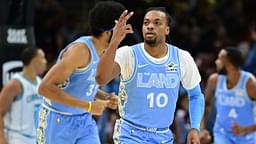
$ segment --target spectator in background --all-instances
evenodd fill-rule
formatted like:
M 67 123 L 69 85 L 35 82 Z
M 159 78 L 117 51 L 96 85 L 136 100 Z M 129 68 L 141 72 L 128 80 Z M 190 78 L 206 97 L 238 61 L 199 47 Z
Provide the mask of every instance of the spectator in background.
M 24 65 L 21 73 L 16 74 L 13 79 L 8 82 L 3 88 L 0 94 L 0 144 L 36 144 L 35 137 L 36 133 L 35 126 L 35 120 L 38 107 L 41 103 L 42 99 L 38 94 L 38 87 L 41 81 L 40 74 L 43 74 L 46 68 L 46 61 L 44 53 L 42 49 L 30 48 L 26 48 L 21 55 L 21 59 Z
M 253 24 L 250 28 L 251 45 L 250 53 L 248 54 L 244 68 L 246 69 L 244 70 L 246 70 L 253 73 L 255 76 L 256 74 L 256 24 Z
M 57 55 L 61 48 L 62 44 L 60 41 L 61 36 L 60 35 L 61 28 L 63 27 L 65 21 L 64 20 L 64 12 L 62 7 L 61 6 L 60 1 L 56 0 L 38 0 L 36 1 L 35 14 L 35 38 L 37 45 L 43 49 L 45 51 L 47 59 L 50 66 L 54 62 Z

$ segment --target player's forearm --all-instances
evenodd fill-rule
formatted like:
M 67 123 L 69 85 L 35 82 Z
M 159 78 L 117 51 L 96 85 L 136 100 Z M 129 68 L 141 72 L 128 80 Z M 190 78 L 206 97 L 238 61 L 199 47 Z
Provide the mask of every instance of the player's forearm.
M 255 132 L 256 130 L 256 125 L 253 125 L 245 128 L 246 133 L 248 133 Z
M 111 79 L 113 79 L 112 75 L 114 68 L 114 61 L 116 53 L 117 48 L 119 44 L 117 41 L 116 43 L 113 39 L 110 44 L 109 46 L 103 55 L 100 59 L 100 61 L 97 67 L 96 80 L 99 84 L 103 85 L 108 83 Z
M 206 127 L 207 122 L 208 120 L 208 115 L 209 117 L 208 113 L 209 114 L 211 110 L 211 107 L 206 101 L 205 106 L 205 110 L 203 118 L 201 125 L 201 129 L 205 129 Z
M 190 118 L 191 128 L 196 128 L 194 129 L 200 130 L 200 125 L 204 112 L 205 105 L 204 98 L 203 94 L 202 93 L 199 85 L 194 88 L 190 90 L 188 90 L 189 100 L 189 112 Z
M 71 96 L 60 89 L 57 86 L 49 84 L 42 83 L 39 87 L 39 94 L 49 99 L 58 103 L 60 103 L 64 105 L 79 108 L 85 110 L 89 109 L 88 108 L 88 102 L 84 101 L 81 100 Z

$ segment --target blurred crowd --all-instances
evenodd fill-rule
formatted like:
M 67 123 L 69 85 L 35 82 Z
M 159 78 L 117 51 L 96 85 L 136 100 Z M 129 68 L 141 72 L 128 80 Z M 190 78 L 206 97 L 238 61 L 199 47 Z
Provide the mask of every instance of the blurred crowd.
M 189 51 L 194 58 L 199 68 L 202 78 L 202 86 L 204 89 L 207 77 L 215 71 L 215 60 L 220 49 L 230 46 L 234 46 L 241 51 L 244 57 L 244 69 L 253 73 L 256 75 L 256 19 L 255 15 L 256 11 L 256 1 L 250 0 L 172 0 L 116 0 L 122 3 L 130 10 L 134 11 L 135 15 L 130 20 L 135 32 L 133 35 L 129 35 L 121 45 L 131 45 L 142 40 L 141 34 L 142 20 L 146 8 L 153 6 L 165 6 L 172 16 L 172 26 L 169 38 L 170 43 L 175 45 L 182 49 Z M 91 6 L 95 4 L 98 0 L 87 1 L 79 0 L 74 1 L 62 0 L 38 0 L 36 4 L 35 21 L 35 33 L 37 46 L 42 48 L 46 53 L 46 57 L 49 62 L 49 67 L 55 62 L 58 52 L 66 46 L 70 42 L 82 35 L 88 34 L 89 32 L 87 16 Z M 178 137 L 178 144 L 185 143 L 186 134 L 189 128 L 188 117 L 188 109 L 186 103 L 187 101 L 186 94 L 181 88 L 181 94 L 176 114 L 176 121 L 179 126 L 178 131 L 176 126 L 172 126 Z M 101 139 L 104 144 L 112 144 L 112 138 L 113 126 L 116 118 L 118 118 L 117 112 L 108 109 L 101 118 L 96 118 L 98 122 Z M 102 87 L 105 91 L 118 93 L 118 87 L 119 81 L 118 77 L 106 86 Z M 211 120 L 215 118 L 211 118 L 207 128 L 212 129 Z

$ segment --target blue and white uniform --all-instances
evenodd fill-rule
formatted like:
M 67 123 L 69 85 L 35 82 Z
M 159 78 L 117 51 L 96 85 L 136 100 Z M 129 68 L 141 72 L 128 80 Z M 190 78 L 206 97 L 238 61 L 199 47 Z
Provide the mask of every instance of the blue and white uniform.
M 36 136 L 35 121 L 37 115 L 38 109 L 42 101 L 42 97 L 38 95 L 38 87 L 41 81 L 41 77 L 36 77 L 36 82 L 33 83 L 33 82 L 27 79 L 20 73 L 14 75 L 13 79 L 19 81 L 21 88 L 21 95 L 15 97 L 10 107 L 9 111 L 5 114 L 4 119 L 5 132 L 8 144 L 35 144 L 36 140 Z
M 42 106 L 43 106 L 40 112 L 39 123 L 37 131 L 37 140 L 38 144 L 78 144 L 91 143 L 96 144 L 100 143 L 97 127 L 95 122 L 91 114 L 84 110 L 68 106 L 45 99 Z M 81 43 L 86 45 L 90 52 L 91 59 L 89 65 L 82 69 L 78 69 L 72 73 L 68 79 L 61 84 L 59 84 L 59 88 L 60 88 L 64 91 L 70 95 L 79 99 L 89 101 L 93 101 L 97 91 L 98 87 L 99 87 L 95 80 L 96 71 L 96 67 L 99 61 L 99 58 L 95 48 L 92 42 L 92 37 L 88 36 L 80 37 L 64 49 L 60 54 L 57 63 L 60 61 L 63 54 L 68 48 L 73 48 L 69 46 L 76 43 Z
M 116 121 L 114 136 L 115 143 L 136 143 L 140 144 L 143 143 L 147 144 L 154 143 L 173 143 L 173 138 L 169 127 L 173 122 L 180 83 L 181 81 L 185 88 L 190 89 L 198 85 L 201 79 L 197 68 L 190 54 L 170 44 L 166 44 L 168 51 L 165 57 L 157 59 L 152 57 L 145 51 L 143 42 L 130 47 L 126 46 L 118 49 L 115 60 L 121 66 L 121 79 L 119 97 L 120 99 L 119 112 L 121 119 Z
M 241 72 L 240 78 L 238 82 L 233 88 L 229 89 L 227 87 L 227 77 L 223 75 L 219 75 L 218 78 L 215 95 L 216 99 L 216 105 L 217 114 L 215 123 L 214 128 L 214 138 L 215 144 L 256 144 L 255 137 L 255 132 L 242 136 L 237 136 L 233 134 L 231 129 L 233 123 L 237 123 L 242 126 L 249 126 L 255 124 L 255 102 L 251 101 L 247 93 L 246 85 L 249 78 L 251 74 L 242 70 Z

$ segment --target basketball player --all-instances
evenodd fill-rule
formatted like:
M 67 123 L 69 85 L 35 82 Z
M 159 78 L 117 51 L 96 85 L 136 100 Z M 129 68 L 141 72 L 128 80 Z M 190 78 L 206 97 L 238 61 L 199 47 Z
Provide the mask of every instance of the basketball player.
M 211 75 L 208 80 L 205 94 L 206 96 L 206 101 L 207 105 L 205 118 L 207 115 L 211 106 L 211 101 L 215 95 L 216 100 L 215 105 L 217 113 L 214 128 L 214 144 L 255 144 L 255 136 L 256 124 L 254 120 L 255 116 L 255 104 L 254 100 L 256 99 L 256 79 L 251 73 L 244 71 L 240 69 L 241 64 L 243 64 L 242 57 L 241 53 L 236 49 L 231 47 L 232 48 L 222 49 L 219 53 L 216 62 L 218 72 Z
M 116 121 L 114 136 L 115 143 L 135 144 L 140 144 L 144 143 L 151 144 L 173 144 L 173 137 L 169 127 L 172 124 L 178 96 L 178 92 L 180 81 L 187 90 L 189 95 L 190 107 L 189 105 L 191 128 L 188 135 L 188 144 L 199 144 L 199 133 L 200 123 L 204 110 L 204 98 L 199 85 L 201 79 L 198 70 L 194 61 L 189 53 L 170 44 L 166 43 L 166 38 L 171 30 L 171 24 L 170 16 L 164 8 L 155 7 L 147 10 L 143 23 L 143 31 L 144 43 L 140 43 L 132 46 L 126 46 L 116 50 L 119 44 L 126 34 L 132 32 L 132 26 L 125 24 L 131 15 L 126 11 L 116 23 L 115 29 L 110 46 L 103 55 L 98 65 L 96 79 L 99 84 L 106 84 L 113 78 L 117 76 L 121 73 L 121 80 L 119 97 L 120 99 L 119 111 L 121 119 Z
M 111 1 L 104 1 L 96 4 L 94 8 L 90 11 L 89 18 L 92 36 L 84 36 L 79 38 L 70 44 L 60 52 L 57 62 L 49 71 L 44 78 L 39 88 L 39 93 L 45 97 L 40 114 L 39 123 L 37 131 L 37 144 L 98 144 L 100 143 L 97 126 L 91 114 L 101 115 L 105 108 L 105 107 L 116 108 L 118 103 L 117 98 L 114 94 L 108 96 L 107 100 L 101 100 L 97 99 L 94 101 L 96 93 L 99 87 L 95 80 L 96 70 L 96 66 L 100 58 L 99 58 L 108 46 L 112 35 L 112 30 L 115 24 L 114 20 L 118 18 L 125 9 L 124 6 L 117 2 Z M 105 98 L 103 93 L 101 91 L 101 97 Z
M 0 144 L 36 144 L 36 139 L 35 118 L 38 108 L 42 101 L 42 97 L 39 96 L 37 90 L 40 83 L 41 79 L 38 75 L 42 74 L 46 68 L 46 61 L 44 53 L 41 49 L 31 48 L 25 48 L 21 56 L 21 59 L 24 65 L 21 73 L 14 75 L 13 79 L 8 82 L 3 88 L 0 94 Z

